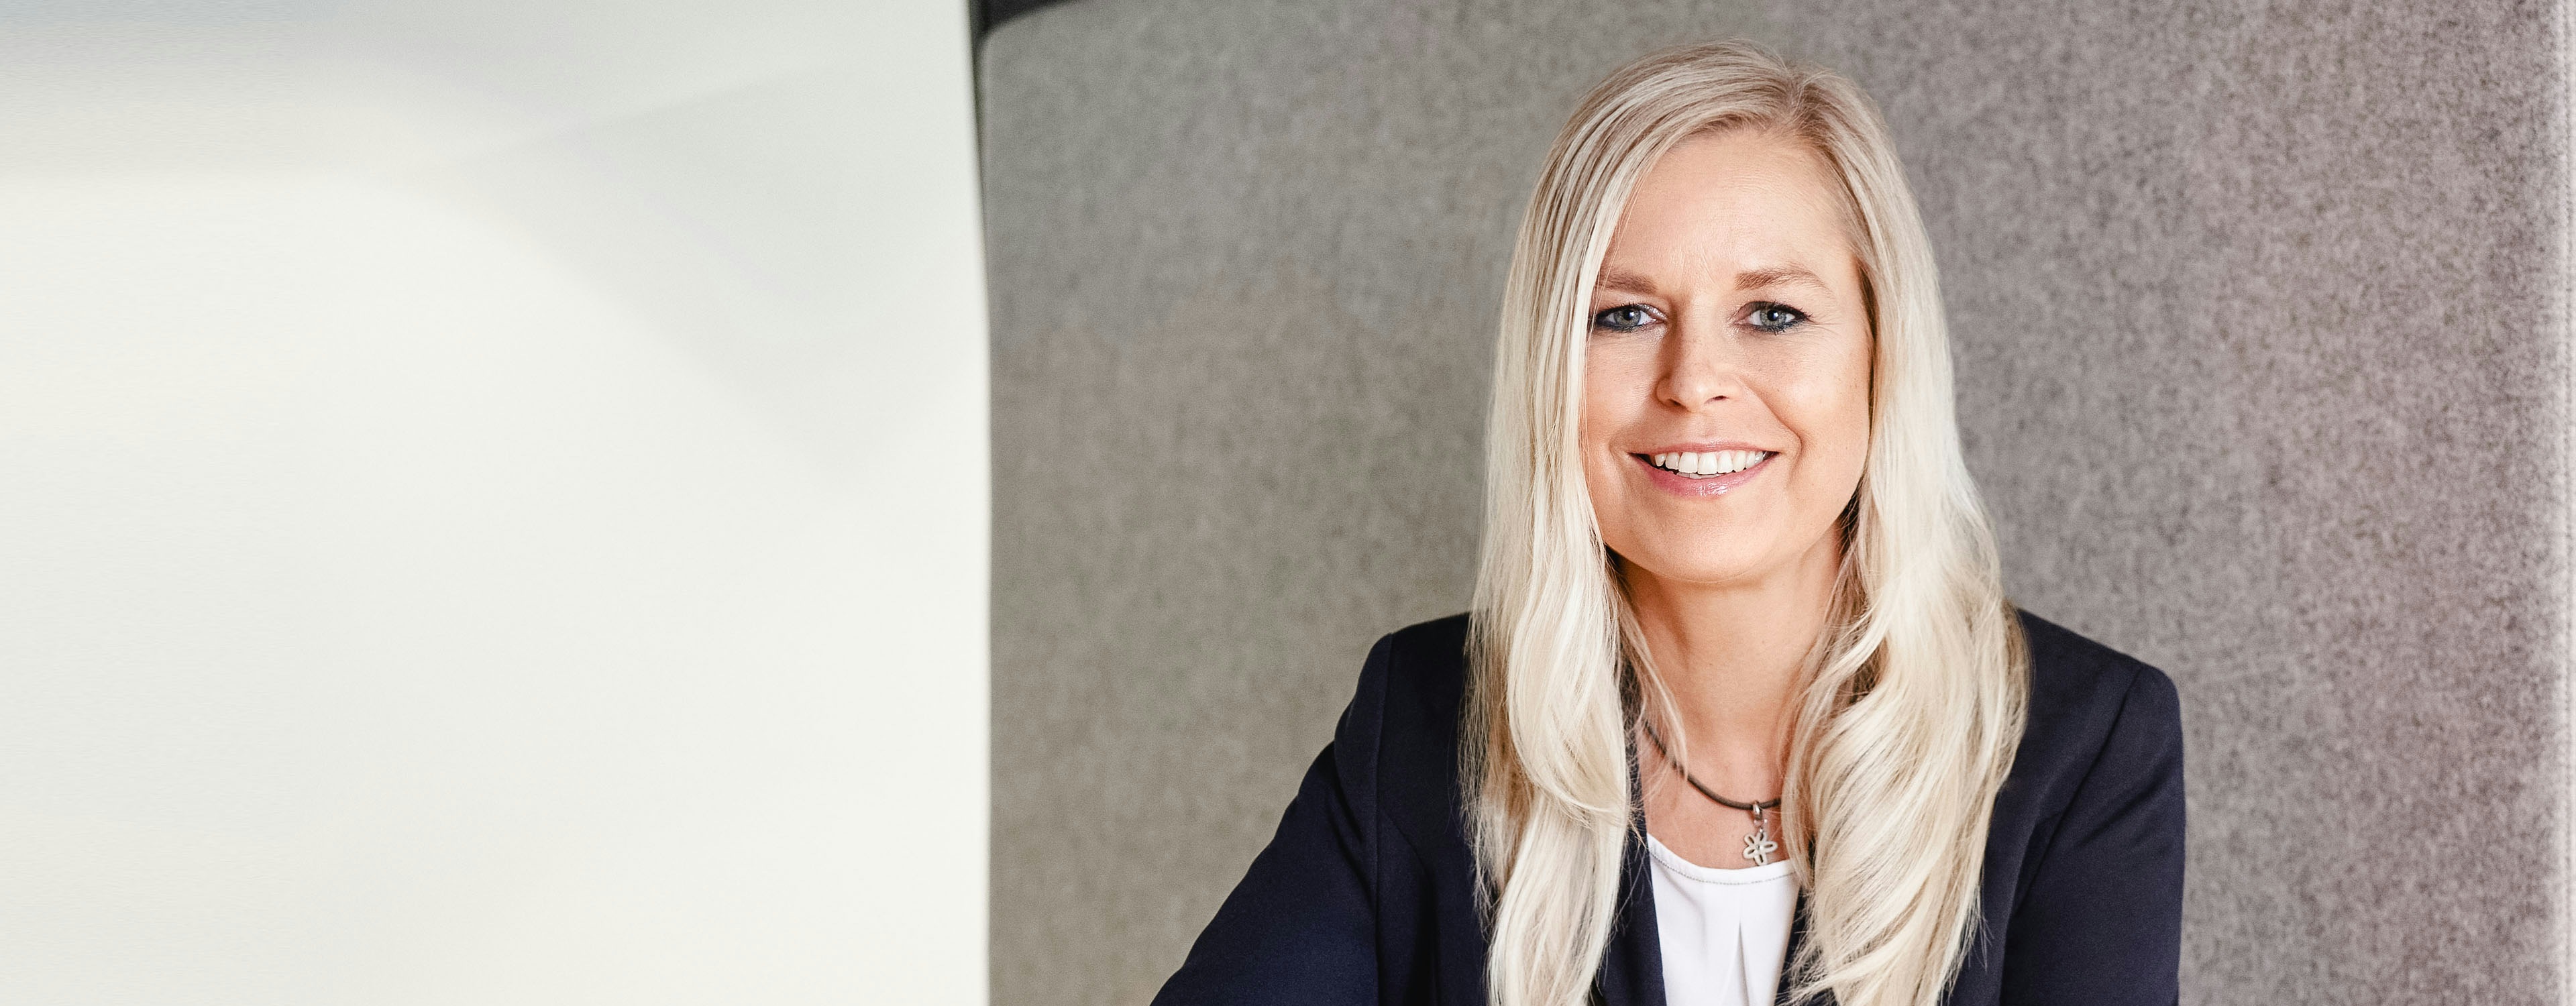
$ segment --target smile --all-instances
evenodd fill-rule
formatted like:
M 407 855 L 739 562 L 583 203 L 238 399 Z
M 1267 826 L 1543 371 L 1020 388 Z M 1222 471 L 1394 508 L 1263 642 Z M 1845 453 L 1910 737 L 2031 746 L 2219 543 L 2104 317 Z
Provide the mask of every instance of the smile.
M 1768 469 L 1768 463 L 1778 452 L 1747 448 L 1701 451 L 1670 451 L 1630 455 L 1657 490 L 1687 498 L 1710 498 L 1730 493 L 1755 479 Z
M 1649 460 L 1653 467 L 1689 478 L 1711 478 L 1747 470 L 1772 456 L 1774 452 L 1754 450 L 1726 450 L 1706 452 L 1671 452 L 1652 455 Z

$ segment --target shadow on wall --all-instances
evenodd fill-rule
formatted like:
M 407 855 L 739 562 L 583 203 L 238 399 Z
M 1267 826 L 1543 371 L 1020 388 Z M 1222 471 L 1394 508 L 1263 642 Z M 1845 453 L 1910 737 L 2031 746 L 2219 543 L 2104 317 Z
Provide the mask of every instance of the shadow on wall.
M 1063 3 L 1068 0 L 968 0 L 973 35 L 979 51 L 982 43 L 991 31 L 1013 18 L 1050 6 Z

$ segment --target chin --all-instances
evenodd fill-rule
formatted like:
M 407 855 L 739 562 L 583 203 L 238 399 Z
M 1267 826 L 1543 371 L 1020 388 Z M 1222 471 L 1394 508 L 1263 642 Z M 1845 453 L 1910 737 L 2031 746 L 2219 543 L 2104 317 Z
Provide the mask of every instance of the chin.
M 1698 550 L 1685 557 L 1649 551 L 1638 554 L 1622 553 L 1628 563 L 1657 578 L 1674 582 L 1717 586 L 1754 579 L 1762 569 L 1759 557 L 1748 555 L 1714 555 Z

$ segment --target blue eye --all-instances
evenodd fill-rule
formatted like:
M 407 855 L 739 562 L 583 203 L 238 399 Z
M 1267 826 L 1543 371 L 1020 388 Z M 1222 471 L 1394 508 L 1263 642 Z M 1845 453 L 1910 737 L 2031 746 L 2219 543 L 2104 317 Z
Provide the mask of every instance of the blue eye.
M 1758 303 L 1753 305 L 1746 318 L 1747 323 L 1760 330 L 1768 332 L 1784 331 L 1806 320 L 1806 316 L 1794 308 L 1774 303 Z
M 1633 332 L 1650 324 L 1655 320 L 1651 311 L 1640 305 L 1631 304 L 1612 308 L 1597 313 L 1592 320 L 1595 328 L 1618 332 Z

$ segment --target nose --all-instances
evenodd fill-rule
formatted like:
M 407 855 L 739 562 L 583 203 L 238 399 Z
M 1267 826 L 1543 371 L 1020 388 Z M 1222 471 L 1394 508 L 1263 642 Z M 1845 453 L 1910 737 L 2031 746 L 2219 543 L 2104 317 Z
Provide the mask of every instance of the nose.
M 1684 321 L 1664 343 L 1662 371 L 1656 390 L 1659 399 L 1685 411 L 1695 411 L 1745 393 L 1740 347 L 1722 324 L 1704 323 L 1695 318 Z

